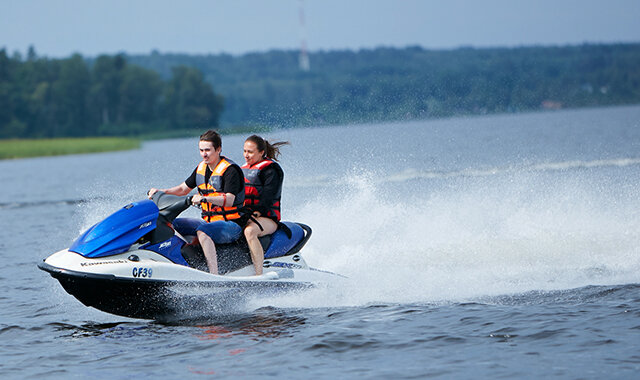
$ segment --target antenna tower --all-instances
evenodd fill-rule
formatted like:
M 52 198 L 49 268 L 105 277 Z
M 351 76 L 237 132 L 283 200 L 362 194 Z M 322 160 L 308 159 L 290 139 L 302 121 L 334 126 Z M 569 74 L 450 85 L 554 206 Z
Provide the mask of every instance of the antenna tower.
M 301 35 L 301 46 L 299 56 L 299 66 L 300 70 L 305 71 L 310 71 L 310 62 L 309 57 L 307 53 L 306 34 L 306 30 L 304 10 L 304 0 L 299 0 L 299 16 Z

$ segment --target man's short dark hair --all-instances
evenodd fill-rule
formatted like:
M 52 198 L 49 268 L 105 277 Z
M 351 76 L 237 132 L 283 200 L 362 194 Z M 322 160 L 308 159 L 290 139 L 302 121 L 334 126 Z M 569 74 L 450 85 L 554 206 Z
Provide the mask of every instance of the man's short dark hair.
M 214 130 L 208 130 L 200 136 L 200 141 L 207 141 L 212 143 L 215 150 L 221 147 L 221 138 L 218 132 Z

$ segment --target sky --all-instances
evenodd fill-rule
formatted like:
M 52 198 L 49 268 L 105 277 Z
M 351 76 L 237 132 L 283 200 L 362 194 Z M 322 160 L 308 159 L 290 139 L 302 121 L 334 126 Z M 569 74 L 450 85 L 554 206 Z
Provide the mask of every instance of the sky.
M 32 44 L 38 55 L 59 58 L 79 53 L 86 57 L 123 52 L 131 54 L 147 54 L 154 50 L 165 53 L 212 54 L 227 53 L 235 55 L 279 49 L 299 49 L 304 40 L 309 51 L 370 49 L 382 46 L 400 48 L 416 44 L 428 49 L 451 49 L 459 47 L 509 47 L 535 45 L 559 45 L 591 43 L 640 42 L 640 0 L 324 0 L 22 0 L 0 0 L 0 49 L 5 48 L 11 54 L 17 50 L 24 54 Z M 304 28 L 300 20 L 300 8 L 304 9 Z

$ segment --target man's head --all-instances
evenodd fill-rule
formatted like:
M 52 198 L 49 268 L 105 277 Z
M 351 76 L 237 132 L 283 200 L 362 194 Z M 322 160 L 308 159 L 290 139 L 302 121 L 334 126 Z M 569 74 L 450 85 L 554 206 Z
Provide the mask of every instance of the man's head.
M 208 130 L 200 136 L 200 141 L 208 141 L 212 143 L 214 148 L 216 149 L 221 148 L 221 138 L 217 131 L 212 130 Z
M 204 162 L 210 165 L 216 164 L 219 159 L 221 151 L 221 138 L 217 131 L 209 130 L 200 136 L 199 147 L 199 152 Z

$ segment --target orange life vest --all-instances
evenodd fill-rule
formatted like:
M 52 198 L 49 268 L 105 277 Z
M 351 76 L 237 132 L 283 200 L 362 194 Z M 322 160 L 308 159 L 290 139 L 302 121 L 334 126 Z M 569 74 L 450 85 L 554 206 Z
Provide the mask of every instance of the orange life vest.
M 236 165 L 233 161 L 229 160 L 222 156 L 220 161 L 212 172 L 207 183 L 205 177 L 207 165 L 204 161 L 199 164 L 196 171 L 196 183 L 199 194 L 203 196 L 213 196 L 222 195 L 222 177 L 225 172 L 231 165 Z M 224 207 L 215 205 L 211 203 L 201 203 L 202 211 L 202 218 L 207 222 L 211 222 L 223 220 L 227 221 L 237 219 L 241 217 L 239 210 L 244 205 L 244 188 L 240 193 L 236 195 L 235 199 L 231 207 Z
M 270 159 L 265 159 L 251 166 L 246 163 L 242 168 L 245 179 L 245 198 L 244 205 L 253 208 L 256 206 L 262 206 L 260 203 L 260 196 L 264 186 L 260 178 L 259 173 L 271 165 L 279 165 Z M 282 183 L 281 181 L 273 200 L 270 205 L 265 205 L 268 210 L 266 217 L 270 217 L 275 218 L 278 222 L 281 218 L 280 206 L 282 187 Z

